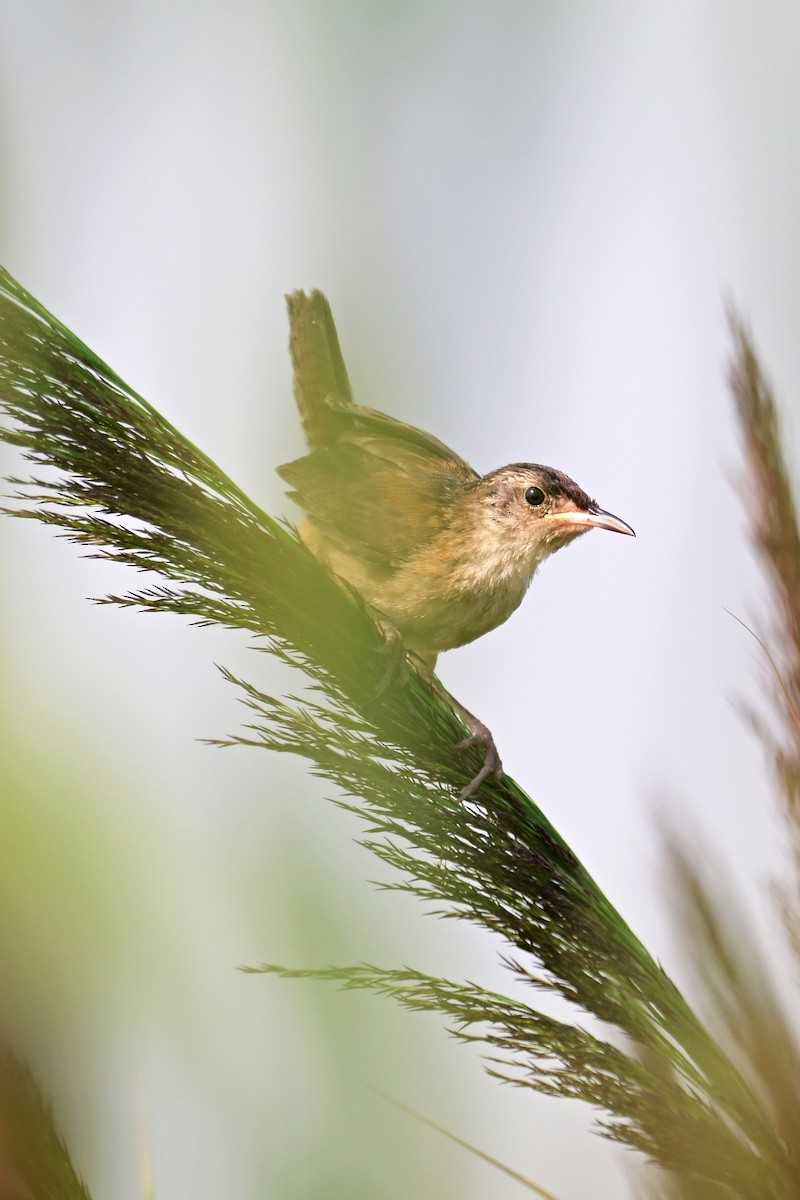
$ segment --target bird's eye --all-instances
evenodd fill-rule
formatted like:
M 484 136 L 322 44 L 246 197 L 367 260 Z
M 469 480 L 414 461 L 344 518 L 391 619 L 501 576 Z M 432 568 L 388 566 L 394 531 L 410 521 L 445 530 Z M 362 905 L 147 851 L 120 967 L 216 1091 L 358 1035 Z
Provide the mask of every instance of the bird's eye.
M 525 500 L 532 506 L 538 506 L 542 504 L 545 498 L 545 494 L 543 490 L 535 485 L 527 489 L 525 493 Z

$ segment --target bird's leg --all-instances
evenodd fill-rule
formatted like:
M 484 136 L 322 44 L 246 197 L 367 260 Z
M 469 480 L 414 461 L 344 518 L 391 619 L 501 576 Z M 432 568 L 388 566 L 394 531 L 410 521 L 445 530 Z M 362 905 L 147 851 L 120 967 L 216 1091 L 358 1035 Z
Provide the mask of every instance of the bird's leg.
M 503 775 L 503 767 L 491 732 L 486 725 L 477 718 L 449 693 L 434 674 L 436 654 L 424 657 L 413 651 L 408 651 L 399 632 L 392 623 L 381 617 L 378 623 L 385 640 L 388 658 L 387 667 L 375 693 L 378 698 L 395 682 L 404 687 L 409 677 L 409 658 L 420 674 L 429 684 L 434 692 L 461 717 L 470 731 L 470 736 L 457 743 L 455 749 L 464 749 L 476 744 L 484 749 L 485 755 L 482 768 L 460 793 L 460 798 L 465 799 L 474 794 L 487 778 L 492 775 L 499 781 Z
M 493 776 L 499 782 L 503 776 L 503 766 L 491 731 L 479 720 L 458 704 L 460 712 L 471 731 L 471 735 L 457 744 L 455 749 L 464 749 L 474 745 L 480 745 L 485 751 L 484 763 L 479 772 L 460 793 L 460 798 L 465 799 L 473 794 L 489 776 Z
M 485 752 L 484 762 L 479 772 L 460 793 L 460 798 L 465 799 L 473 795 L 490 775 L 499 781 L 503 775 L 503 766 L 493 736 L 487 726 L 478 719 L 449 693 L 432 673 L 427 676 L 434 691 L 451 706 L 452 706 L 470 730 L 470 736 L 457 743 L 455 749 L 465 749 L 474 745 L 480 746 Z
M 388 621 L 381 617 L 378 624 L 385 641 L 387 657 L 386 668 L 376 690 L 376 698 L 381 697 L 386 690 L 396 682 L 402 687 L 407 683 L 409 677 L 407 653 L 400 632 Z

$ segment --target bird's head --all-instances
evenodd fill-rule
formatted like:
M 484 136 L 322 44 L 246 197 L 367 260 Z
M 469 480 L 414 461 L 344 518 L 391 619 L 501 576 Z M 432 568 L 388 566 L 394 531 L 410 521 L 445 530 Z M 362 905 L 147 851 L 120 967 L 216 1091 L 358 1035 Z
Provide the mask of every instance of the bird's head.
M 494 531 L 511 555 L 530 559 L 533 567 L 553 552 L 592 528 L 599 528 L 634 536 L 634 531 L 626 522 L 604 510 L 566 474 L 552 468 L 537 464 L 518 463 L 503 467 L 481 478 L 476 486 L 476 494 L 480 496 L 486 532 Z

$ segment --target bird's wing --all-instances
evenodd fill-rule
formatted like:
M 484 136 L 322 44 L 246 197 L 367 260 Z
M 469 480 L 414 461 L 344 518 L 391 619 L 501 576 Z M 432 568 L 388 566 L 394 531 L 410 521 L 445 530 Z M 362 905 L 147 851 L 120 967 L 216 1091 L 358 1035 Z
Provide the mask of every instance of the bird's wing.
M 407 450 L 399 457 L 394 441 L 344 437 L 329 450 L 320 450 L 277 469 L 293 489 L 290 495 L 331 543 L 360 559 L 392 570 L 432 537 L 440 523 L 442 510 L 462 496 L 466 483 L 478 478 L 471 470 L 466 479 L 461 471 L 437 461 L 435 470 L 427 456 L 415 456 Z
M 427 540 L 437 526 L 442 507 L 453 502 L 468 484 L 478 479 L 477 473 L 438 439 L 410 425 L 354 403 L 330 307 L 322 292 L 314 291 L 309 295 L 298 291 L 287 297 L 295 394 L 310 454 L 277 469 L 293 489 L 291 495 L 328 539 L 347 552 L 388 568 L 399 563 Z

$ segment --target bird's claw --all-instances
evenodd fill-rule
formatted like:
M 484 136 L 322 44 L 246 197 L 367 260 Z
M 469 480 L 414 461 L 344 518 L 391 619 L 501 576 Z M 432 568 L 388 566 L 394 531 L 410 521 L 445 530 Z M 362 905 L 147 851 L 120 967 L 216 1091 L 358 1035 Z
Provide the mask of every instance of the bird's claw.
M 491 776 L 500 781 L 503 776 L 503 767 L 492 735 L 488 728 L 480 722 L 469 723 L 472 731 L 470 736 L 457 743 L 456 749 L 465 749 L 475 745 L 481 746 L 486 751 L 483 766 L 477 774 L 460 793 L 460 799 L 466 799 L 475 793 L 485 780 Z

